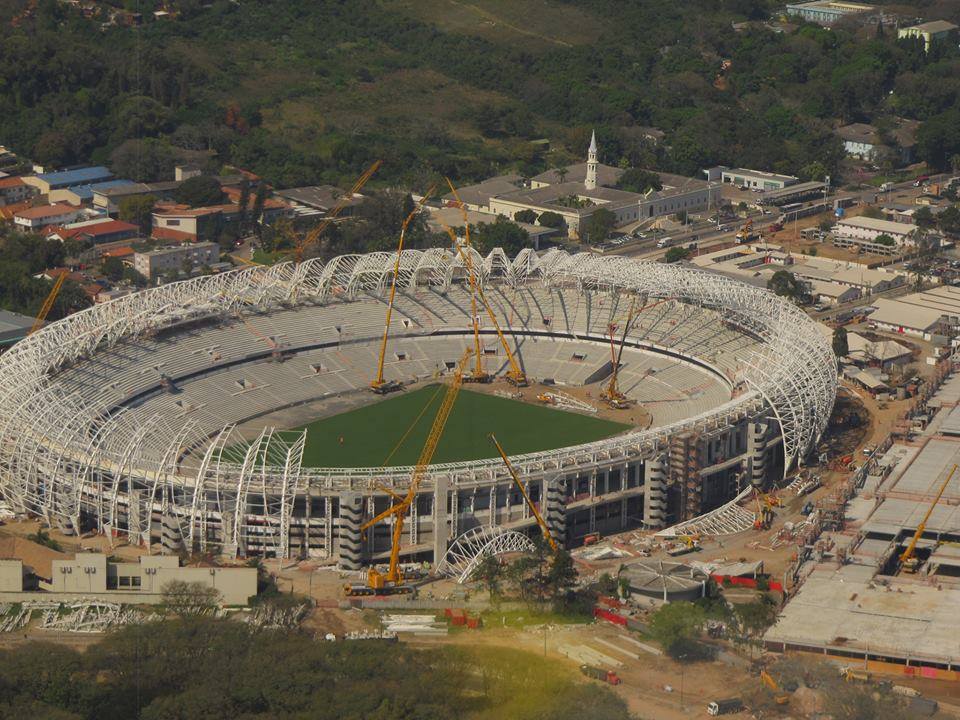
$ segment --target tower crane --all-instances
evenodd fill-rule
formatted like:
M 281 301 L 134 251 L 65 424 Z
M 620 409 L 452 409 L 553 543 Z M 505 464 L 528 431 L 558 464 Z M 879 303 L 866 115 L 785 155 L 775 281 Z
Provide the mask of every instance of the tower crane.
M 383 375 L 386 349 L 395 297 L 397 280 L 399 273 L 401 257 L 403 250 L 406 230 L 413 219 L 422 209 L 427 200 L 435 188 L 431 187 L 424 195 L 405 219 L 402 224 L 394 267 L 387 307 L 385 324 L 378 361 L 376 378 L 370 384 L 371 390 L 378 394 L 386 394 L 399 387 L 399 383 L 393 380 L 385 381 Z
M 514 482 L 534 516 L 539 526 L 544 538 L 555 553 L 559 550 L 558 544 L 554 539 L 547 525 L 535 504 L 533 503 L 514 468 L 507 455 L 493 433 L 488 436 L 495 446 L 503 462 L 510 474 Z
M 946 488 L 957 469 L 958 465 L 954 464 L 948 475 L 941 485 L 937 494 L 927 510 L 921 522 L 918 526 L 907 548 L 901 555 L 899 560 L 902 568 L 908 572 L 916 572 L 919 566 L 919 561 L 915 556 L 916 547 L 920 538 L 925 530 L 928 521 L 935 507 L 938 503 L 944 493 Z
M 51 290 L 45 299 L 43 304 L 31 328 L 27 334 L 27 336 L 31 335 L 44 325 L 45 320 L 52 308 L 66 280 L 68 273 L 64 272 L 57 277 Z
M 371 566 L 368 570 L 367 583 L 347 585 L 344 589 L 347 596 L 382 594 L 397 594 L 413 592 L 411 587 L 407 586 L 399 564 L 400 546 L 405 516 L 416 497 L 417 489 L 431 462 L 463 382 L 464 370 L 472 352 L 468 348 L 456 366 L 451 384 L 447 388 L 445 395 L 435 417 L 426 442 L 414 467 L 407 492 L 402 498 L 391 492 L 396 502 L 361 526 L 362 533 L 388 517 L 393 517 L 392 543 L 388 570 L 384 573 Z
M 626 337 L 633 322 L 636 302 L 636 295 L 632 300 L 619 345 L 619 350 L 615 352 L 614 343 L 614 327 L 610 328 L 612 371 L 610 381 L 600 394 L 601 399 L 613 408 L 618 409 L 625 409 L 630 407 L 630 399 L 620 391 L 617 382 L 619 369 Z

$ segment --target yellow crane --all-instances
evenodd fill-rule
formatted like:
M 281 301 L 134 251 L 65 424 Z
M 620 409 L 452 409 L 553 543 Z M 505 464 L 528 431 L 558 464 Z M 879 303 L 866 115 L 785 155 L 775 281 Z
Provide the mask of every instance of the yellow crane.
M 469 224 L 465 207 L 460 199 L 457 191 L 449 178 L 445 178 L 462 214 L 464 222 L 464 243 L 460 242 L 451 228 L 444 226 L 462 260 L 467 268 L 471 291 L 474 322 L 475 350 L 478 354 L 478 360 L 475 372 L 475 377 L 490 379 L 482 368 L 479 358 L 480 349 L 479 340 L 479 330 L 475 299 L 478 294 L 507 357 L 510 367 L 506 374 L 507 381 L 518 387 L 526 387 L 529 383 L 527 377 L 517 361 L 506 340 L 505 336 L 492 308 L 486 298 L 481 285 L 476 282 L 476 275 L 472 259 L 467 251 L 470 247 Z
M 504 464 L 508 470 L 514 482 L 534 516 L 540 528 L 544 538 L 554 552 L 558 552 L 559 548 L 542 516 L 536 506 L 532 501 L 529 496 L 507 455 L 493 433 L 488 436 L 495 446 Z M 546 496 L 544 491 L 541 496 Z
M 350 204 L 354 197 L 365 185 L 382 164 L 382 160 L 376 160 L 358 178 L 348 192 L 341 196 L 337 203 L 327 214 L 321 222 L 307 233 L 302 239 L 295 237 L 296 246 L 294 250 L 297 262 L 302 262 L 305 248 L 317 242 L 323 233 L 336 219 L 345 208 Z
M 926 527 L 926 525 L 935 507 L 938 503 L 944 493 L 946 488 L 957 469 L 958 465 L 954 464 L 946 478 L 941 485 L 937 494 L 927 510 L 921 522 L 918 526 L 908 546 L 900 557 L 900 565 L 908 572 L 916 572 L 919 562 L 915 555 L 916 546 Z
M 632 300 L 621 338 L 618 351 L 614 353 L 614 327 L 610 328 L 612 371 L 610 381 L 600 394 L 602 400 L 615 409 L 625 409 L 630 406 L 630 402 L 626 395 L 620 391 L 617 382 L 619 369 L 622 357 L 626 337 L 633 322 L 636 300 L 635 295 Z
M 362 533 L 391 515 L 394 519 L 389 566 L 387 572 L 381 572 L 372 566 L 368 569 L 367 583 L 349 585 L 344 588 L 346 595 L 396 594 L 412 592 L 404 583 L 404 577 L 399 564 L 400 547 L 405 517 L 411 505 L 415 500 L 418 487 L 431 462 L 457 397 L 462 386 L 465 366 L 471 354 L 471 350 L 467 349 L 455 368 L 452 382 L 448 387 L 416 464 L 411 475 L 410 484 L 406 493 L 403 497 L 391 492 L 397 502 L 361 526 Z
M 31 335 L 43 326 L 45 320 L 52 308 L 67 278 L 68 272 L 63 272 L 57 277 L 51 290 L 45 299 L 40 311 L 27 335 Z
M 371 390 L 378 394 L 385 394 L 400 387 L 396 381 L 385 381 L 383 375 L 386 349 L 395 297 L 397 280 L 399 273 L 401 257 L 403 250 L 406 230 L 413 219 L 422 209 L 427 200 L 435 188 L 431 187 L 424 195 L 405 219 L 402 224 L 394 267 L 387 307 L 385 324 L 378 361 L 376 378 L 370 384 Z

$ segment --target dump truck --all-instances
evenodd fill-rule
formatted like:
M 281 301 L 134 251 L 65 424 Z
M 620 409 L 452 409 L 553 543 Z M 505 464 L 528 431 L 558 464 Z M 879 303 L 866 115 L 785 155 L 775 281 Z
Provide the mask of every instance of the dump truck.
M 715 716 L 736 713 L 744 709 L 744 705 L 740 697 L 713 701 L 707 705 L 707 711 L 708 715 Z
M 580 672 L 586 676 L 613 685 L 619 685 L 622 681 L 614 671 L 605 669 L 598 667 L 586 665 L 580 665 Z

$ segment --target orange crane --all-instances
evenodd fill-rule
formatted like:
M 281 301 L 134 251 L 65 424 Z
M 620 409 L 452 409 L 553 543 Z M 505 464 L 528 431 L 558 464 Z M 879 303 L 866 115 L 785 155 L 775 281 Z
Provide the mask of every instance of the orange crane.
M 383 375 L 386 349 L 395 297 L 397 280 L 399 273 L 401 257 L 403 250 L 406 230 L 413 219 L 422 209 L 427 200 L 435 188 L 431 187 L 424 195 L 405 219 L 402 224 L 394 267 L 387 307 L 385 324 L 378 361 L 376 378 L 370 384 L 371 390 L 378 394 L 385 394 L 400 387 L 399 383 L 393 380 L 385 381 Z
M 347 585 L 344 589 L 346 595 L 398 594 L 412 592 L 412 588 L 405 585 L 404 577 L 399 564 L 400 546 L 405 516 L 416 497 L 417 489 L 431 462 L 452 409 L 463 383 L 464 370 L 472 351 L 467 349 L 455 368 L 453 379 L 446 392 L 412 474 L 407 493 L 402 498 L 394 493 L 389 493 L 398 501 L 360 527 L 363 532 L 390 516 L 394 517 L 389 565 L 387 572 L 381 572 L 371 565 L 369 569 L 366 583 Z
M 619 347 L 619 351 L 615 351 L 614 340 L 614 332 L 615 326 L 611 326 L 610 330 L 612 369 L 611 377 L 607 386 L 600 393 L 601 399 L 615 409 L 627 409 L 630 405 L 630 401 L 619 389 L 617 384 L 618 374 L 626 337 L 633 321 L 636 301 L 636 295 L 632 299 L 627 319 L 624 325 Z
M 922 521 L 918 526 L 907 548 L 900 557 L 900 565 L 908 572 L 916 572 L 919 566 L 919 562 L 915 555 L 916 547 L 919 540 L 925 530 L 927 523 L 935 507 L 938 503 L 944 493 L 946 488 L 957 469 L 958 465 L 954 464 L 948 475 L 941 485 L 937 494 L 927 510 Z
M 773 677 L 765 670 L 761 670 L 760 676 L 761 682 L 769 688 L 774 694 L 774 699 L 777 705 L 785 705 L 789 703 L 789 695 L 782 692 L 779 685 Z
M 529 496 L 507 455 L 493 433 L 488 436 L 495 446 L 502 460 L 509 472 L 514 482 L 534 516 L 540 528 L 544 538 L 554 552 L 558 552 L 559 548 L 541 514 Z
M 382 164 L 382 160 L 377 160 L 372 164 L 359 177 L 349 191 L 340 197 L 339 201 L 327 214 L 322 221 L 305 235 L 302 239 L 296 238 L 296 246 L 295 251 L 297 262 L 302 262 L 305 248 L 315 243 L 329 226 L 350 203 L 355 195 L 364 187 L 367 182 Z
M 68 272 L 63 272 L 57 277 L 51 290 L 47 296 L 31 328 L 27 334 L 27 336 L 31 335 L 44 325 L 45 320 L 52 308 L 67 278 Z

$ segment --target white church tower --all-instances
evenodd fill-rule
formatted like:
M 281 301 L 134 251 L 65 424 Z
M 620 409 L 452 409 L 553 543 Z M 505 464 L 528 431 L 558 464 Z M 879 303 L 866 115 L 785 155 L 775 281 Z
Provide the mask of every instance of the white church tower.
M 597 188 L 597 147 L 595 131 L 593 131 L 590 145 L 588 151 L 586 176 L 584 184 L 585 189 L 592 190 Z

